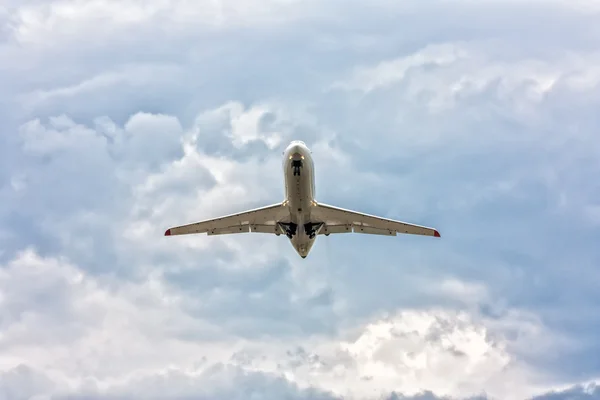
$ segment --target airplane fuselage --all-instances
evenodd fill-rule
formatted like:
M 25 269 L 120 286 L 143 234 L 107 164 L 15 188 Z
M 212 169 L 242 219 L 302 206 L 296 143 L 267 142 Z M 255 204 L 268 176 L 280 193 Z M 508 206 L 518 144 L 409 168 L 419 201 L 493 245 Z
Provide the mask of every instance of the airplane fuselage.
M 288 236 L 293 246 L 301 257 L 305 258 L 308 254 L 314 243 L 316 235 L 311 224 L 311 211 L 312 207 L 315 203 L 315 173 L 314 162 L 310 151 L 304 143 L 300 141 L 293 141 L 286 149 L 283 154 L 283 168 L 285 183 L 285 196 L 284 203 L 289 209 L 292 226 L 290 227 L 294 234 Z

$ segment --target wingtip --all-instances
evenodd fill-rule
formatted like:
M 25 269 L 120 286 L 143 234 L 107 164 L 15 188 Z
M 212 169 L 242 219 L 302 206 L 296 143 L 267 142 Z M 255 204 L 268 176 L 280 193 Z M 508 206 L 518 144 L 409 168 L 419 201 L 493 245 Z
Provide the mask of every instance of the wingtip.
M 436 230 L 434 230 L 434 237 L 441 237 L 439 232 Z
M 167 229 L 164 234 L 164 236 L 171 236 L 171 229 Z

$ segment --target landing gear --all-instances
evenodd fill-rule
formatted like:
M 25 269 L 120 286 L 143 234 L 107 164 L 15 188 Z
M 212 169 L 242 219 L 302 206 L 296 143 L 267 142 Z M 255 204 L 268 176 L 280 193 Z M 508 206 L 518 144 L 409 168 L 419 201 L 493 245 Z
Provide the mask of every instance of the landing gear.
M 296 233 L 297 231 L 297 224 L 291 222 L 289 223 L 280 223 L 280 225 L 284 228 L 286 235 L 291 240 Z
M 322 223 L 308 223 L 304 225 L 305 232 L 309 237 L 310 239 L 314 239 L 316 236 L 318 230 L 322 225 Z
M 306 234 L 310 239 L 314 239 L 316 236 L 323 223 L 319 222 L 317 223 L 307 223 L 303 225 L 304 230 Z M 296 235 L 297 231 L 298 225 L 292 222 L 287 223 L 279 223 L 280 226 L 285 233 L 288 238 L 291 239 Z
M 301 160 L 292 160 L 293 175 L 296 176 L 300 176 L 300 168 L 304 167 Z

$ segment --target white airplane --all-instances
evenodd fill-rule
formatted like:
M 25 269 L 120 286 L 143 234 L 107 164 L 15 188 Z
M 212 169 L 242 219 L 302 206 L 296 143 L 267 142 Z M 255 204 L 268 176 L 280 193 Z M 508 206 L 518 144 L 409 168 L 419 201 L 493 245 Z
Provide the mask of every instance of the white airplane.
M 263 207 L 186 225 L 171 228 L 165 231 L 165 236 L 205 233 L 212 235 L 243 233 L 251 232 L 266 233 L 277 235 L 285 234 L 290 240 L 297 253 L 303 258 L 307 257 L 318 235 L 326 235 L 349 232 L 395 236 L 399 233 L 440 237 L 439 232 L 435 229 L 361 213 L 317 202 L 315 198 L 315 170 L 311 152 L 304 142 L 295 140 L 283 151 L 283 169 L 285 184 L 285 199 L 281 202 Z

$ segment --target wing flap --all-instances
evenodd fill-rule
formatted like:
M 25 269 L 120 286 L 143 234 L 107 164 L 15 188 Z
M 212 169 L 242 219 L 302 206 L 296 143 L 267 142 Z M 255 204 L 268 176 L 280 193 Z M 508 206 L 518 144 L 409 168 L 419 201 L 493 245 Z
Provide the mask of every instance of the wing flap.
M 381 235 L 394 236 L 398 235 L 396 230 L 388 229 L 377 228 L 369 226 L 359 225 L 354 225 L 352 230 L 356 233 L 370 234 Z
M 335 233 L 333 234 L 342 233 L 351 233 L 352 231 L 352 225 L 348 224 L 340 225 L 331 225 L 325 224 L 319 232 L 319 234 L 330 234 Z
M 165 232 L 165 236 L 205 233 L 211 235 L 231 234 L 252 232 L 265 233 L 278 233 L 278 222 L 288 221 L 289 215 L 288 208 L 282 205 L 282 203 L 278 203 L 272 205 L 216 218 L 185 225 L 170 228 Z
M 372 234 L 377 235 L 396 236 L 398 231 L 387 229 L 377 228 L 369 226 L 363 225 L 351 225 L 324 225 L 322 229 L 318 234 L 322 234 L 329 235 L 327 234 L 348 233 L 353 233 Z
M 276 224 L 274 225 L 250 225 L 250 232 L 265 233 L 277 234 L 281 234 L 282 233 L 280 227 Z
M 249 225 L 240 225 L 236 226 L 233 226 L 221 228 L 214 228 L 205 233 L 210 236 L 217 235 L 229 234 L 242 233 L 248 233 L 249 231 Z
M 436 229 L 380 217 L 337 207 L 320 203 L 313 208 L 312 213 L 313 218 L 326 224 L 322 231 L 324 233 L 334 233 L 351 232 L 347 229 L 340 232 L 336 231 L 340 226 L 351 226 L 352 231 L 357 233 L 387 235 L 394 236 L 398 233 L 429 236 L 440 237 L 439 233 Z
M 260 225 L 252 224 L 252 225 L 244 223 L 245 224 L 222 228 L 218 228 L 212 229 L 207 232 L 207 235 L 220 235 L 225 234 L 246 233 L 250 232 L 259 233 L 282 234 L 281 233 L 277 224 L 271 225 Z

